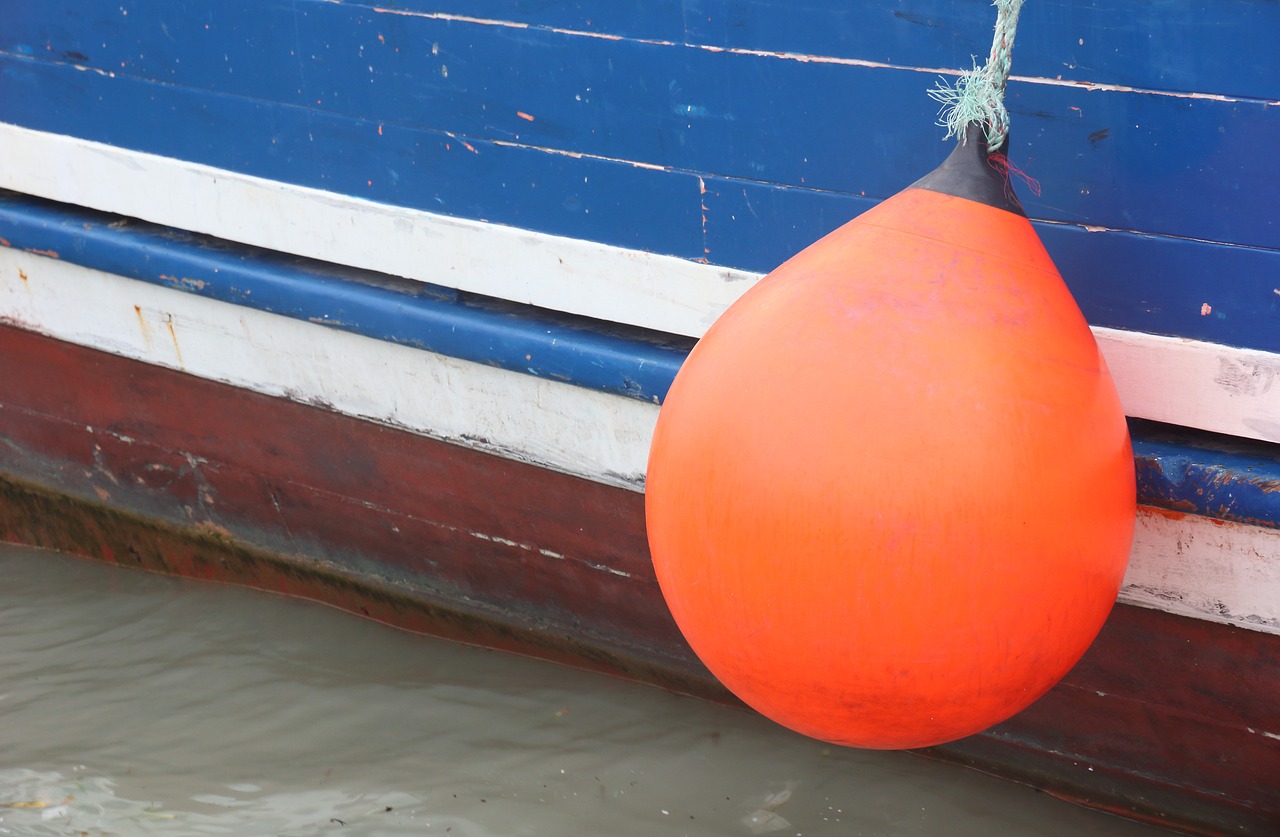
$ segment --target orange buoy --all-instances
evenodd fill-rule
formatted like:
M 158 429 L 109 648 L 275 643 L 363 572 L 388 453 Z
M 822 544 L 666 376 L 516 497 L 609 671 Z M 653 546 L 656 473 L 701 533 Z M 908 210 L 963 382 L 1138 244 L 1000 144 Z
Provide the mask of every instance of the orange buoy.
M 835 743 L 874 748 L 926 747 L 976 733 L 1017 713 L 1047 691 L 1076 663 L 1099 631 L 1116 598 L 1131 544 L 1135 507 L 1134 469 L 1126 423 L 1111 378 L 1087 324 L 1001 173 L 990 166 L 984 142 L 973 131 L 939 170 L 802 251 L 752 288 L 712 326 L 681 368 L 661 412 L 650 451 L 646 503 L 649 539 L 657 577 L 677 625 L 706 666 L 743 701 L 784 726 Z

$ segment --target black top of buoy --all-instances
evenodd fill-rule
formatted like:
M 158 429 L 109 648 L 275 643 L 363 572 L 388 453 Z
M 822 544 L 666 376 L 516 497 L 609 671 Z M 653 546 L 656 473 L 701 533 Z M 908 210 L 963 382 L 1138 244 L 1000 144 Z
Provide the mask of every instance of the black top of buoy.
M 985 134 L 981 126 L 974 123 L 968 125 L 953 151 L 936 169 L 912 185 L 912 188 L 924 189 L 967 199 L 1026 216 L 1012 186 L 1007 163 L 1001 165 L 992 163 L 993 156 L 988 150 Z M 1004 146 L 1008 147 L 1007 135 Z

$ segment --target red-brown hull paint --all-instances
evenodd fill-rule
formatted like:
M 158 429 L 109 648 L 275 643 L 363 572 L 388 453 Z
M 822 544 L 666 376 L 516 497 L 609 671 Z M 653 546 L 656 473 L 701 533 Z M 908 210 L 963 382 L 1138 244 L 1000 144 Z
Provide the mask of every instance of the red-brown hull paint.
M 727 699 L 686 647 L 662 602 L 649 561 L 641 495 L 282 399 L 269 397 L 0 326 L 0 538 L 131 565 L 313 598 L 405 628 L 581 665 L 719 699 Z M 1280 729 L 1280 638 L 1119 604 L 1086 657 L 1046 697 L 995 730 L 930 752 L 1049 788 L 1071 799 L 1202 833 L 1271 833 L 1280 826 L 1280 740 L 1262 734 Z

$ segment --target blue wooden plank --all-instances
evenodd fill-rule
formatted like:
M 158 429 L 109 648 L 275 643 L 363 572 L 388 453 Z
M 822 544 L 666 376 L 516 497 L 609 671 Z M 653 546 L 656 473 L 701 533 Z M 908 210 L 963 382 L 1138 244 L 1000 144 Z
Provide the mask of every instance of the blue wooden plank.
M 1149 505 L 1231 521 L 1280 529 L 1280 453 L 1278 446 L 1204 433 L 1194 432 L 1146 421 L 1131 421 L 1140 501 Z
M 524 147 L 512 147 L 322 112 L 119 77 L 113 79 L 74 69 L 0 57 L 0 120 L 382 202 L 693 258 L 703 256 L 698 177 L 664 172 L 608 160 L 584 160 Z
M 1035 0 L 1025 5 L 1018 26 L 1014 65 L 1015 75 L 1065 79 L 1166 91 L 1210 93 L 1275 100 L 1280 99 L 1280 53 L 1274 45 L 1280 29 L 1280 4 L 1250 0 Z M 847 0 L 686 0 L 688 40 L 730 48 L 810 54 L 910 66 L 965 68 L 973 55 L 985 58 L 996 14 L 987 0 L 887 0 L 875 3 L 854 3 Z
M 1036 228 L 1090 324 L 1176 336 L 1280 353 L 1280 251 L 1119 232 L 1090 232 L 1081 226 L 1039 223 Z M 704 197 L 707 256 L 713 263 L 728 263 L 765 273 L 798 251 L 876 203 L 863 197 L 708 178 Z
M 0 192 L 0 240 L 6 246 L 52 254 L 79 265 L 215 299 L 500 368 L 656 403 L 664 397 L 692 341 L 574 318 L 404 280 L 350 270 L 214 240 L 133 221 L 121 225 L 115 216 Z
M 318 113 L 594 155 L 702 173 L 885 198 L 924 172 L 942 155 L 925 73 L 710 51 L 678 45 L 579 36 L 557 31 L 382 14 L 368 8 L 327 3 L 265 4 L 240 1 L 218 6 L 213 23 L 159 14 L 160 0 L 138 0 L 127 25 L 96 19 L 58 39 L 48 26 L 15 26 L 2 46 L 12 53 L 20 39 L 34 59 L 75 52 L 103 71 L 166 82 L 118 116 L 132 119 L 176 85 L 313 109 Z M 1231 102 L 1014 82 L 1008 91 L 1015 118 L 1013 158 L 1042 184 L 1042 197 L 1027 201 L 1031 214 L 1048 219 L 1280 249 L 1280 224 L 1271 208 L 1280 184 L 1280 165 L 1271 150 L 1280 144 L 1280 109 L 1259 101 Z M 156 135 L 156 151 L 184 157 L 181 131 Z M 40 90 L 41 104 L 61 101 L 56 88 Z M 297 176 L 282 162 L 272 176 L 291 181 Z M 6 84 L 5 101 L 25 93 Z M 151 31 L 163 19 L 168 36 Z
M 1280 353 L 1280 251 L 1168 238 L 1153 238 L 1121 232 L 1091 233 L 1079 227 L 1039 225 L 1038 232 L 1091 324 L 1183 337 Z

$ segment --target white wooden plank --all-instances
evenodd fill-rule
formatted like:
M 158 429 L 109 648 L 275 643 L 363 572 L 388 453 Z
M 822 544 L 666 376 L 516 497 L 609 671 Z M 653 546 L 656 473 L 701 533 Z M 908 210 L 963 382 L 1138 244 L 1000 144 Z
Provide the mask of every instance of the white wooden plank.
M 1094 332 L 1113 376 L 1127 415 L 1250 438 L 1280 443 L 1280 355 L 1180 338 L 1094 327 Z
M 699 337 L 720 313 L 758 279 L 760 275 L 605 245 L 391 206 L 0 123 L 0 187 L 131 216 L 259 246 L 579 314 Z M 1210 431 L 1280 442 L 1280 355 L 1172 337 L 1094 328 L 1128 414 Z
M 1151 508 L 1142 508 L 1138 516 L 1134 545 L 1119 601 L 1205 620 L 1280 635 L 1280 530 L 1259 527 Z

